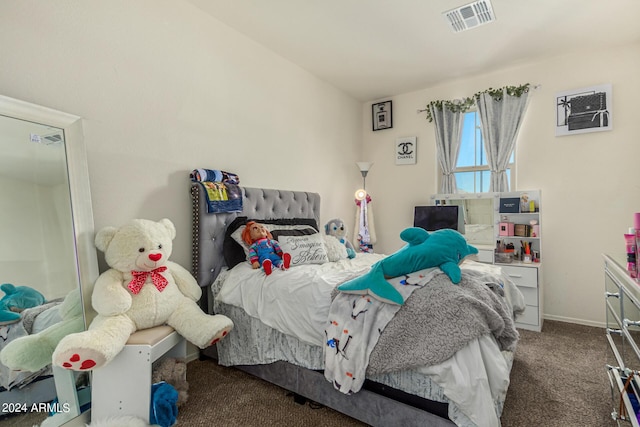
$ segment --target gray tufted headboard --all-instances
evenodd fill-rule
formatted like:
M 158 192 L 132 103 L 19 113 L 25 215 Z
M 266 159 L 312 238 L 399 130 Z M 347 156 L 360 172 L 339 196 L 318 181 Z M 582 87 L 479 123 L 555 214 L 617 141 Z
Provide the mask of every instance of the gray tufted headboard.
M 191 183 L 192 211 L 193 215 L 192 232 L 192 272 L 199 285 L 206 288 L 201 303 L 202 308 L 211 312 L 210 286 L 225 265 L 223 254 L 223 243 L 226 226 L 238 216 L 246 216 L 253 219 L 314 218 L 319 224 L 320 206 L 320 195 L 316 193 L 252 188 L 242 188 L 243 196 L 243 213 L 225 213 L 211 214 L 207 213 L 206 197 L 203 187 L 198 183 Z

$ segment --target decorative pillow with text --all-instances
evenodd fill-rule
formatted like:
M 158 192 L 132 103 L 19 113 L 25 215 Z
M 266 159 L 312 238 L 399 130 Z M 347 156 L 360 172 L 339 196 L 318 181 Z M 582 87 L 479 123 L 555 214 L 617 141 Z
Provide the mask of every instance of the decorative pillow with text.
M 266 225 L 268 224 L 281 226 L 285 229 L 289 229 L 293 228 L 300 229 L 313 228 L 312 232 L 318 232 L 317 222 L 315 219 L 305 218 L 264 219 L 251 219 L 245 216 L 238 216 L 228 225 L 225 231 L 223 243 L 223 255 L 227 267 L 231 269 L 238 264 L 246 261 L 248 252 L 248 246 L 242 241 L 241 236 L 242 229 L 248 221 L 254 220 Z M 267 228 L 273 233 L 277 229 L 282 227 Z
M 291 266 L 307 264 L 322 264 L 329 261 L 328 256 L 323 241 L 322 235 L 316 232 L 315 234 L 299 236 L 280 236 L 279 241 L 282 251 L 291 254 Z
M 319 233 L 310 226 L 304 225 L 287 225 L 263 224 L 267 230 L 271 233 L 273 238 L 279 241 L 285 235 L 289 236 L 294 235 L 296 236 Z M 243 249 L 246 257 L 248 257 L 249 247 L 242 239 L 242 233 L 244 230 L 245 226 L 241 226 L 231 234 L 231 238 L 235 240 Z

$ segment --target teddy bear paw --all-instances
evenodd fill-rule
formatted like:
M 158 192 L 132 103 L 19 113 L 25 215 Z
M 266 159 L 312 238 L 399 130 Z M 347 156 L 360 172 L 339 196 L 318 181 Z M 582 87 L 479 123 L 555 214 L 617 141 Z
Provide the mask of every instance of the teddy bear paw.
M 232 327 L 227 327 L 229 328 L 226 328 L 217 333 L 213 338 L 210 343 L 210 345 L 213 345 L 220 341 L 223 338 L 231 331 Z
M 69 370 L 80 371 L 86 371 L 98 368 L 105 364 L 106 358 L 98 352 L 89 350 L 79 351 L 70 350 L 58 355 L 58 365 Z

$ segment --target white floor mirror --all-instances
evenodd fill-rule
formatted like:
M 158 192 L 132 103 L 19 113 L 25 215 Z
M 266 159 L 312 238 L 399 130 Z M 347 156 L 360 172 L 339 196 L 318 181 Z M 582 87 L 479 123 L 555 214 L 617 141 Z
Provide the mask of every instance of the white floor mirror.
M 97 257 L 93 241 L 94 231 L 89 181 L 81 118 L 76 116 L 10 98 L 0 96 L 0 220 L 0 284 L 12 284 L 23 297 L 7 302 L 9 293 L 0 291 L 0 298 L 5 298 L 5 304 L 0 301 L 0 357 L 4 348 L 19 349 L 18 354 L 36 354 L 38 340 L 29 341 L 22 337 L 48 333 L 69 315 L 62 305 L 74 297 L 80 299 L 81 330 L 92 317 L 90 305 L 91 288 L 98 275 Z M 48 365 L 34 372 L 9 368 L 0 362 L 0 425 L 27 425 L 60 426 L 86 413 L 91 401 L 88 377 Z M 18 319 L 11 318 L 15 312 L 20 314 Z M 9 312 L 3 312 L 4 304 Z

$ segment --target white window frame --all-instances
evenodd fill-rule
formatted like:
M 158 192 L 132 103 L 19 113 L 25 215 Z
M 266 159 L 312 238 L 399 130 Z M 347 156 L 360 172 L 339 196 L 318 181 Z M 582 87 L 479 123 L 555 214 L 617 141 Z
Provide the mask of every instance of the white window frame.
M 474 172 L 474 188 L 478 188 L 478 184 L 475 182 L 476 176 L 475 172 L 491 171 L 487 163 L 486 165 L 470 166 L 460 167 L 456 167 L 453 173 L 456 174 L 462 172 Z M 509 187 L 512 192 L 515 187 L 516 166 L 515 153 L 515 148 L 512 154 L 513 162 L 508 164 L 508 169 L 510 170 L 509 177 Z M 481 130 L 480 126 L 480 120 L 477 115 L 477 109 L 471 109 L 462 114 L 472 113 L 476 113 L 476 128 Z M 477 158 L 478 154 L 477 150 L 474 149 L 474 154 Z M 482 145 L 483 149 L 485 147 L 484 140 Z M 476 191 L 479 192 L 489 192 L 487 191 Z M 462 141 L 460 141 L 460 146 L 462 146 Z M 474 131 L 474 139 L 476 134 Z M 474 143 L 474 148 L 476 145 Z M 462 139 L 462 132 L 461 137 Z M 457 183 L 457 176 L 456 181 Z M 486 158 L 486 152 L 485 155 Z

